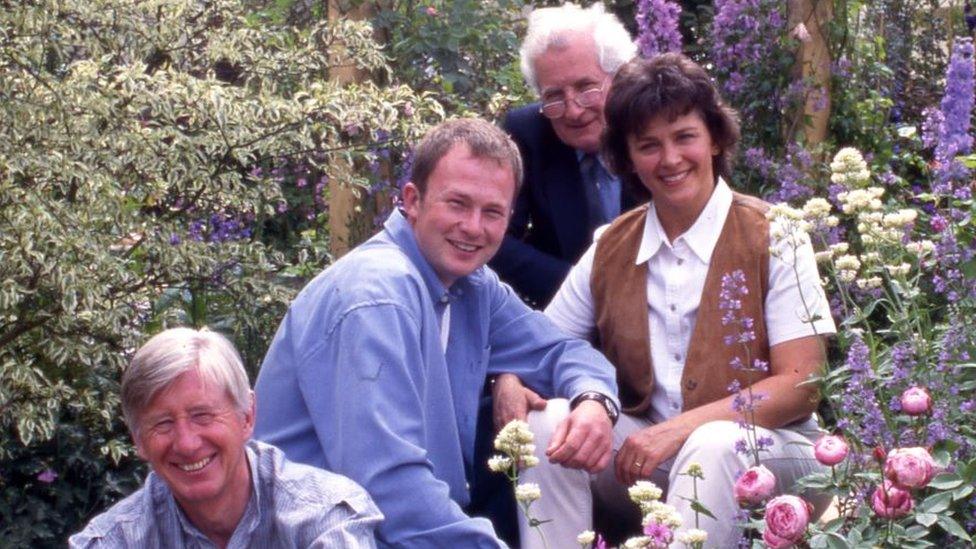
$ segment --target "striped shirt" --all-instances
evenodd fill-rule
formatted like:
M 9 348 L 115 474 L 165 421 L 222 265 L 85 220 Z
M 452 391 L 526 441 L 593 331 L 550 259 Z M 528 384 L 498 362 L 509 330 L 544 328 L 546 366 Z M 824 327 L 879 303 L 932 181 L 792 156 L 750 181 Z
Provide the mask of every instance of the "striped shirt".
M 297 548 L 316 547 L 375 548 L 374 530 L 383 517 L 366 492 L 358 485 L 345 477 L 316 468 L 288 461 L 280 449 L 251 439 L 245 449 L 251 471 L 252 491 L 247 507 L 228 544 L 228 549 L 252 547 Z M 191 523 L 179 507 L 166 483 L 154 473 L 150 473 L 143 487 L 92 520 L 83 531 L 69 538 L 69 547 L 76 548 L 211 548 L 216 546 Z

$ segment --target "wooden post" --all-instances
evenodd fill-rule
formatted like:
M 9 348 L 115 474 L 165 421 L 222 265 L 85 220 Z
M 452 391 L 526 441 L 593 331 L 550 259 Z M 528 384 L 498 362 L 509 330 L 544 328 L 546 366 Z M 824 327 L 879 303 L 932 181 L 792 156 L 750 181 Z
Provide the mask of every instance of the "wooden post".
M 801 22 L 806 29 L 806 34 L 801 41 L 797 70 L 797 74 L 809 82 L 811 87 L 804 104 L 803 115 L 810 123 L 802 125 L 804 135 L 809 145 L 820 143 L 826 139 L 830 110 L 830 67 L 831 61 L 827 45 L 827 25 L 832 16 L 832 2 L 828 0 L 790 0 L 788 4 L 789 12 L 789 22 L 791 33 Z
M 355 190 L 347 184 L 355 167 L 344 163 L 336 166 L 330 179 L 328 191 L 330 244 L 331 252 L 337 260 L 358 243 L 353 242 L 350 227 L 361 208 L 357 208 L 361 202 L 361 198 Z M 328 17 L 331 24 L 349 18 L 360 20 L 369 18 L 371 14 L 367 3 L 363 3 L 358 6 L 351 6 L 347 0 L 328 0 Z M 369 75 L 353 66 L 336 67 L 330 74 L 330 78 L 340 83 L 359 82 L 369 78 Z

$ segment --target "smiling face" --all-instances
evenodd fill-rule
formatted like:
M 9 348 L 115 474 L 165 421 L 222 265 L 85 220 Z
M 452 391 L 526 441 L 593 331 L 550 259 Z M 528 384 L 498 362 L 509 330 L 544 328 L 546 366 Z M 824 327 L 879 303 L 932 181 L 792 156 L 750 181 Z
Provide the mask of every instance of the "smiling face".
M 420 251 L 433 268 L 442 284 L 448 288 L 459 278 L 466 276 L 482 266 L 495 254 L 503 238 L 509 219 L 515 191 L 515 180 L 511 167 L 494 159 L 474 156 L 466 144 L 456 144 L 437 163 L 427 180 L 425 193 L 421 195 L 416 185 L 408 182 L 403 191 L 404 209 L 414 232 Z
M 707 203 L 715 186 L 716 181 L 713 169 L 713 157 L 721 153 L 720 149 L 713 141 L 700 113 L 695 109 L 670 121 L 664 114 L 651 119 L 640 133 L 627 136 L 628 153 L 636 175 L 651 193 L 663 224 L 667 216 L 693 222 Z M 679 233 L 688 228 L 688 223 Z
M 566 101 L 566 111 L 562 117 L 550 120 L 557 136 L 568 146 L 588 153 L 597 152 L 604 125 L 603 109 L 606 96 L 608 75 L 599 65 L 594 41 L 587 33 L 576 32 L 568 35 L 564 44 L 551 47 L 534 59 L 534 69 L 542 104 L 561 100 Z M 603 88 L 602 92 L 597 101 L 587 107 L 580 107 L 572 100 L 581 93 L 595 88 Z
M 185 512 L 192 517 L 197 509 L 243 509 L 250 495 L 250 474 L 244 448 L 253 431 L 254 417 L 253 403 L 247 413 L 237 410 L 226 392 L 205 381 L 196 369 L 190 369 L 160 391 L 140 413 L 134 437 L 139 454 L 166 483 Z

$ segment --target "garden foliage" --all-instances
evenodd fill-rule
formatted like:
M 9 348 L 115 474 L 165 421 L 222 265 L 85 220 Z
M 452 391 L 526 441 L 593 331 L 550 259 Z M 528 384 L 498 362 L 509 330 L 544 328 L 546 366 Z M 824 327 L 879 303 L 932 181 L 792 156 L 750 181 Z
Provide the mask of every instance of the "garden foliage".
M 235 337 L 253 374 L 294 290 L 296 275 L 320 270 L 328 260 L 324 180 L 340 176 L 339 166 L 355 160 L 379 131 L 411 140 L 441 113 L 437 104 L 403 86 L 341 85 L 328 80 L 333 67 L 350 64 L 381 73 L 386 65 L 367 24 L 347 22 L 298 27 L 250 23 L 236 0 L 131 2 L 126 0 L 72 1 L 6 2 L 0 14 L 0 434 L 0 537 L 7 546 L 62 545 L 66 535 L 139 483 L 136 464 L 118 413 L 118 369 L 147 336 L 170 324 L 210 325 Z

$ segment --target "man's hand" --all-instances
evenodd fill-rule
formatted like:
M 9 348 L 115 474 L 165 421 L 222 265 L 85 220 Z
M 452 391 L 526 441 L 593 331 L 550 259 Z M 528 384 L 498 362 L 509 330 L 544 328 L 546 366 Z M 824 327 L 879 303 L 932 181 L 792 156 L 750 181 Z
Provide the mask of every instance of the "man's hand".
M 640 430 L 632 434 L 627 438 L 617 454 L 615 461 L 615 471 L 617 479 L 625 486 L 630 486 L 639 480 L 648 478 L 660 464 L 676 455 L 689 436 L 691 431 L 673 419 Z
M 543 410 L 546 406 L 546 400 L 530 389 L 524 386 L 515 374 L 506 373 L 498 375 L 492 388 L 493 408 L 493 419 L 495 430 L 499 430 L 512 420 L 517 419 L 525 421 L 530 410 Z
M 605 408 L 600 403 L 590 400 L 584 400 L 556 427 L 546 452 L 551 462 L 561 464 L 566 467 L 583 469 L 591 473 L 596 473 L 604 469 L 610 463 L 612 447 L 612 424 Z

